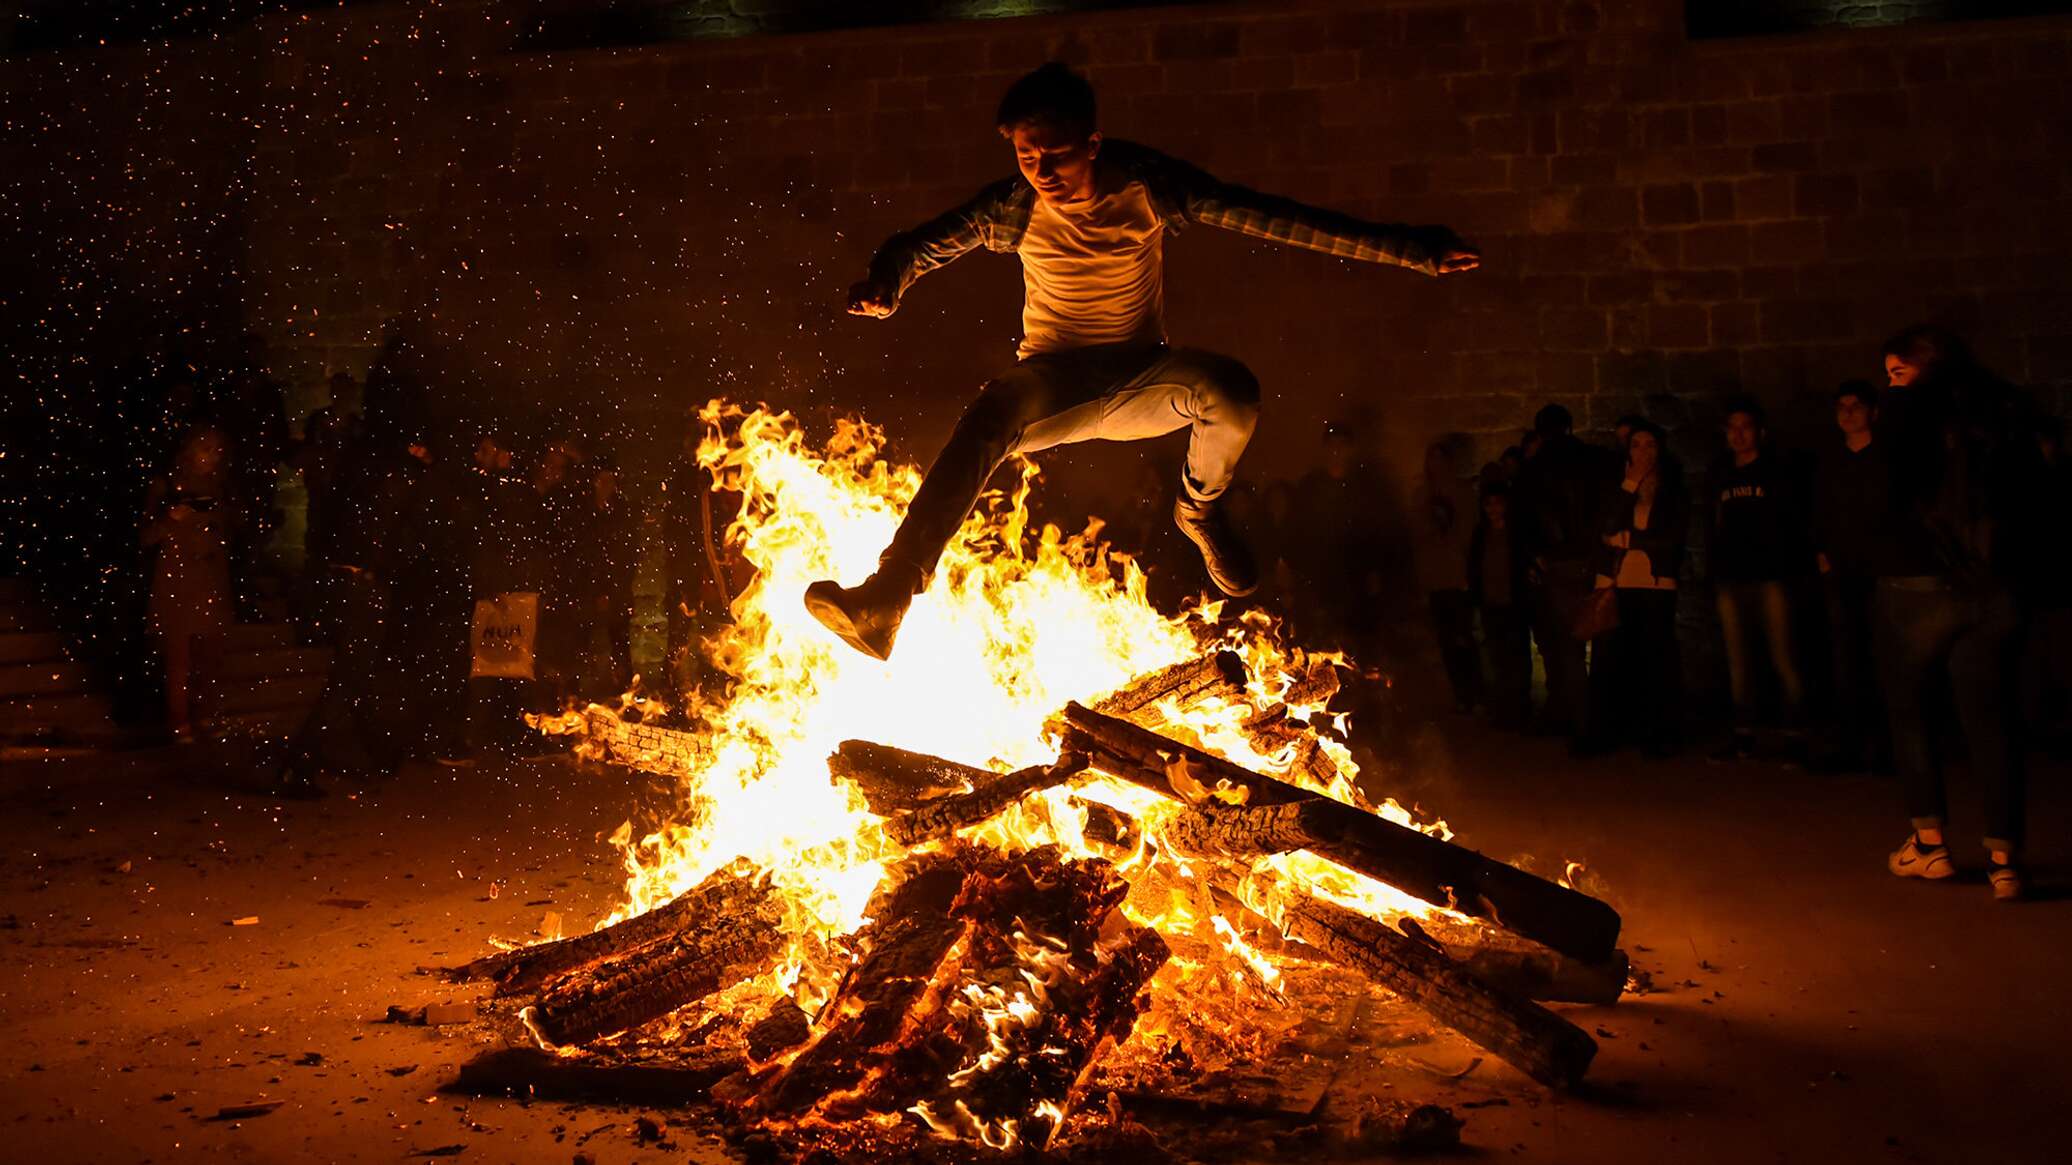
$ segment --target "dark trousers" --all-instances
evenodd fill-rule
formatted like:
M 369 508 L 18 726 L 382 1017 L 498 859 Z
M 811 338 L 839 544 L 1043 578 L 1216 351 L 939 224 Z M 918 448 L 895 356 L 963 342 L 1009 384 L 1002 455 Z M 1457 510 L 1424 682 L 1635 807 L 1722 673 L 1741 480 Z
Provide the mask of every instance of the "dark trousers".
M 1257 422 L 1260 394 L 1257 379 L 1237 360 L 1196 349 L 1169 349 L 1162 345 L 1108 345 L 1029 357 L 985 385 L 930 468 L 882 560 L 910 566 L 931 577 L 943 551 L 977 501 L 992 474 L 1009 455 L 1091 440 L 1134 441 L 1191 428 L 1183 487 L 1190 496 L 1205 501 L 1223 493 Z
M 2010 595 L 1979 597 L 1962 594 L 1937 578 L 1880 579 L 1875 601 L 1878 661 L 1890 723 L 1895 762 L 1901 777 L 1908 811 L 1917 828 L 1941 828 L 1948 814 L 1943 769 L 1932 733 L 1930 691 L 1946 676 L 1970 757 L 1970 767 L 1984 794 L 1986 847 L 1993 850 L 2018 851 L 2024 834 L 2024 774 L 2016 730 L 2014 670 L 2021 629 L 2019 610 Z
M 1891 748 L 1875 670 L 1873 614 L 1876 579 L 1869 575 L 1833 570 L 1822 576 L 1829 625 L 1837 752 L 1870 765 L 1890 759 Z
M 391 731 L 395 709 L 388 706 L 396 677 L 390 675 L 388 626 L 389 588 L 370 573 L 337 570 L 328 584 L 334 601 L 333 662 L 323 691 L 289 748 L 289 770 L 307 779 L 325 771 L 356 775 L 392 772 L 400 756 Z
M 1530 718 L 1531 704 L 1531 636 L 1528 612 L 1522 605 L 1483 605 L 1480 612 L 1483 638 L 1482 646 L 1489 680 L 1488 704 L 1494 724 L 1512 730 L 1525 728 Z
M 1471 596 L 1464 588 L 1428 592 L 1429 606 L 1441 656 L 1456 705 L 1464 709 L 1485 703 L 1483 678 L 1474 631 L 1474 608 Z
M 1635 743 L 1654 751 L 1671 751 L 1680 743 L 1682 724 L 1682 665 L 1676 630 L 1678 594 L 1675 590 L 1621 588 L 1617 594 L 1618 627 L 1594 642 L 1590 661 L 1592 736 L 1603 744 Z
M 1556 733 L 1571 734 L 1583 732 L 1588 724 L 1588 678 L 1586 668 L 1586 642 L 1575 637 L 1572 631 L 1573 618 L 1592 588 L 1593 572 L 1587 564 L 1555 563 L 1546 568 L 1544 582 L 1533 591 L 1532 636 L 1539 649 L 1546 677 L 1547 699 L 1543 714 L 1544 727 Z
M 1777 680 L 1785 728 L 1793 733 L 1804 730 L 1805 689 L 1792 619 L 1790 588 L 1783 580 L 1751 580 L 1718 582 L 1714 601 L 1720 623 L 1734 709 L 1734 728 L 1737 733 L 1753 733 L 1758 719 L 1755 673 L 1756 649 L 1752 641 L 1759 635 L 1763 652 Z

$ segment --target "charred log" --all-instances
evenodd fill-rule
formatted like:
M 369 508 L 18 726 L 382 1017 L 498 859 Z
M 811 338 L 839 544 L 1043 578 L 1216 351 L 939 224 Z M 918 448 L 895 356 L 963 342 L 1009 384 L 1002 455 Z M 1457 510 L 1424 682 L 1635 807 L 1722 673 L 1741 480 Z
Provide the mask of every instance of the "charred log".
M 450 1094 L 480 1097 L 506 1097 L 521 1100 L 579 1101 L 653 1107 L 678 1107 L 703 1102 L 714 1084 L 742 1068 L 739 1053 L 710 1050 L 669 1064 L 605 1064 L 574 1060 L 531 1048 L 507 1048 L 483 1054 L 463 1064 L 456 1078 L 440 1090 Z
M 647 1023 L 743 979 L 774 959 L 784 948 L 778 904 L 767 895 L 746 910 L 700 917 L 673 933 L 553 981 L 530 1013 L 531 1023 L 540 1036 L 557 1045 L 581 1044 Z
M 1535 1080 L 1550 1087 L 1565 1088 L 1579 1083 L 1596 1051 L 1595 1041 L 1582 1029 L 1537 1004 L 1505 994 L 1465 970 L 1437 948 L 1351 910 L 1313 897 L 1290 895 L 1282 907 L 1284 930 L 1343 966 L 1358 970 Z
M 1511 994 L 1538 1001 L 1604 1005 L 1616 1004 L 1623 995 L 1630 972 L 1630 961 L 1624 950 L 1615 950 L 1609 958 L 1595 963 L 1582 962 L 1499 928 L 1460 919 L 1440 916 L 1421 920 L 1403 919 L 1398 926 L 1407 933 L 1434 942 L 1462 967 L 1488 983 Z
M 496 953 L 446 971 L 447 976 L 457 981 L 493 980 L 496 984 L 494 995 L 503 996 L 531 991 L 555 977 L 622 955 L 707 920 L 752 911 L 769 898 L 767 886 L 735 864 L 715 873 L 698 886 L 657 908 L 593 932 L 556 941 Z
M 1132 719 L 1161 703 L 1170 702 L 1186 707 L 1215 694 L 1234 702 L 1244 696 L 1246 673 L 1241 657 L 1224 649 L 1139 676 L 1120 689 L 1096 702 L 1094 707 L 1104 714 Z
M 830 759 L 830 769 L 837 778 L 857 783 L 874 812 L 885 818 L 884 830 L 894 840 L 907 845 L 943 838 L 995 816 L 1024 796 L 1068 781 L 1087 766 L 1084 756 L 1068 752 L 1052 765 L 1031 766 L 1004 775 L 940 758 L 862 741 L 846 741 Z
M 1194 781 L 1210 789 L 1223 785 L 1243 792 L 1247 808 L 1279 844 L 1300 839 L 1300 847 L 1424 900 L 1487 920 L 1587 963 L 1607 959 L 1615 949 L 1620 926 L 1619 914 L 1605 903 L 1462 847 L 1386 820 L 1363 810 L 1260 774 L 1132 724 L 1071 704 L 1066 709 L 1067 747 L 1087 753 L 1095 767 L 1185 801 L 1169 774 L 1175 762 L 1184 762 Z M 1281 817 L 1259 811 L 1293 805 Z
M 966 923 L 950 913 L 968 872 L 969 854 L 954 851 L 913 860 L 888 878 L 889 888 L 881 888 L 866 910 L 872 920 L 855 938 L 861 956 L 824 1012 L 832 1016 L 812 1043 L 764 1087 L 754 1102 L 763 1112 L 788 1116 L 853 1094 L 872 1070 L 882 1067 L 887 1050 L 940 974 L 945 959 L 964 934 Z

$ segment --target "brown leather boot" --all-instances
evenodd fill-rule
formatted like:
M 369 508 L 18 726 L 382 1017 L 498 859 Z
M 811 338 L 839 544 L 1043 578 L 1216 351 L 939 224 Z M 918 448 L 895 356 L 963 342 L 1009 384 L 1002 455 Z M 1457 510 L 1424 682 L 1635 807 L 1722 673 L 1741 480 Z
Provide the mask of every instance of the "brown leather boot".
M 917 569 L 887 563 L 860 585 L 847 589 L 830 580 L 815 581 L 805 592 L 804 601 L 809 613 L 849 645 L 867 655 L 880 660 L 888 659 L 907 610 L 925 582 Z
M 1225 595 L 1235 598 L 1252 594 L 1259 585 L 1259 574 L 1253 555 L 1230 523 L 1223 509 L 1214 501 L 1198 501 L 1183 495 L 1175 503 L 1174 518 L 1179 529 L 1200 549 L 1209 578 Z

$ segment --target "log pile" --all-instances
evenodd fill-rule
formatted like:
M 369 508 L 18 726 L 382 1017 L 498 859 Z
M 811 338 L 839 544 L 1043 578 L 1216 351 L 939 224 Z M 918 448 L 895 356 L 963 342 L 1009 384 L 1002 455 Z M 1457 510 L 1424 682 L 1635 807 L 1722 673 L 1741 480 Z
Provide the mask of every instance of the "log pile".
M 708 1089 L 753 1126 L 810 1141 L 813 1131 L 906 1128 L 911 1134 L 1042 1148 L 1060 1131 L 1102 1051 L 1128 1036 L 1170 948 L 1157 930 L 1130 922 L 1119 905 L 1133 889 L 1116 864 L 1146 842 L 1187 860 L 1131 877 L 1196 878 L 1196 895 L 1279 936 L 1281 950 L 1359 973 L 1548 1087 L 1579 1083 L 1597 1047 L 1588 1034 L 1536 1001 L 1616 1001 L 1625 977 L 1618 916 L 1607 904 L 1315 790 L 1343 791 L 1337 768 L 1304 711 L 1321 707 L 1337 688 L 1332 659 L 1314 659 L 1275 704 L 1256 708 L 1241 660 L 1222 651 L 1151 673 L 1091 706 L 1068 705 L 1051 725 L 1064 746 L 1057 762 L 1000 773 L 874 742 L 844 741 L 828 760 L 832 779 L 851 786 L 909 857 L 888 867 L 858 931 L 836 940 L 846 971 L 819 1013 L 808 1018 L 785 997 L 756 1020 L 716 1018 L 735 1035 L 701 1053 L 693 1068 L 625 1078 L 569 1069 L 566 1058 L 511 1054 L 474 1072 L 474 1087 L 493 1090 L 515 1072 L 544 1073 L 538 1087 L 573 1092 L 631 1078 L 653 1091 Z M 766 874 L 738 861 L 662 907 L 582 936 L 490 955 L 448 972 L 519 1003 L 530 1035 L 549 1048 L 583 1047 L 636 1031 L 747 980 L 770 977 L 797 944 Z M 965 838 L 1028 796 L 1097 778 L 1112 777 L 1159 794 L 1172 809 L 1140 820 L 1097 801 L 1081 801 L 1088 844 L 1113 858 L 1069 858 L 1050 846 L 1010 854 Z M 1442 908 L 1422 920 L 1371 918 L 1261 864 L 1297 850 Z M 1285 766 L 1279 776 L 1257 772 L 1174 738 L 1186 710 L 1214 698 L 1245 711 L 1241 727 L 1256 749 Z

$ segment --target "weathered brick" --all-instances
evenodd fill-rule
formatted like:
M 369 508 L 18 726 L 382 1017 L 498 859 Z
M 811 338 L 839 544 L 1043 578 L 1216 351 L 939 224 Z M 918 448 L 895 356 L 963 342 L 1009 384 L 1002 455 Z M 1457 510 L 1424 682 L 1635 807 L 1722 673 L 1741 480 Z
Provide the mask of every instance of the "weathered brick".
M 1428 46 L 1457 43 L 1466 39 L 1468 34 L 1468 16 L 1466 11 L 1459 9 L 1435 8 L 1417 8 L 1404 13 L 1403 41 L 1406 46 Z
M 1599 392 L 1642 395 L 1664 391 L 1667 386 L 1665 359 L 1659 352 L 1605 354 L 1596 358 L 1596 383 Z
M 1698 348 L 1707 346 L 1711 342 L 1708 309 L 1701 304 L 1649 304 L 1646 310 L 1648 343 L 1657 348 Z
M 1350 83 L 1359 77 L 1359 53 L 1352 51 L 1330 51 L 1305 54 L 1294 58 L 1295 85 L 1311 87 L 1327 86 Z
M 1608 336 L 1606 312 L 1600 310 L 1563 306 L 1544 308 L 1539 315 L 1539 339 L 1542 347 L 1552 351 L 1569 350 L 1599 351 L 1606 346 Z
M 1792 213 L 1793 197 L 1792 179 L 1788 177 L 1762 177 L 1742 179 L 1734 184 L 1736 216 L 1740 221 L 1757 221 L 1789 217 Z
M 1795 214 L 1804 217 L 1850 214 L 1858 207 L 1858 187 L 1855 174 L 1824 174 L 1800 174 L 1795 180 L 1793 201 Z
M 1751 302 L 1713 304 L 1709 309 L 1710 330 L 1713 342 L 1724 347 L 1740 347 L 1757 342 L 1760 337 L 1760 306 Z
M 1649 271 L 1622 271 L 1617 273 L 1594 276 L 1588 281 L 1587 302 L 1592 305 L 1616 305 L 1648 302 L 1653 296 L 1655 276 Z
M 1645 186 L 1641 192 L 1642 222 L 1650 226 L 1672 226 L 1697 222 L 1701 216 L 1698 187 L 1686 183 Z
M 1692 268 L 1732 268 L 1747 263 L 1749 254 L 1749 228 L 1739 225 L 1698 226 L 1684 232 L 1683 249 L 1683 263 Z
M 1736 204 L 1734 183 L 1727 181 L 1709 181 L 1700 185 L 1700 220 L 1709 222 L 1732 221 L 1736 216 Z
M 1829 132 L 1841 138 L 1859 134 L 1881 134 L 1904 131 L 1908 120 L 1905 94 L 1889 92 L 1836 93 L 1830 98 L 1829 115 Z
M 1818 147 L 1811 143 L 1792 142 L 1755 145 L 1751 150 L 1751 165 L 1757 172 L 1806 172 L 1818 169 L 1819 159 Z
M 1781 222 L 1756 224 L 1750 228 L 1750 261 L 1755 264 L 1798 265 L 1817 263 L 1825 257 L 1822 223 L 1810 220 L 1789 220 Z
M 1237 56 L 1240 49 L 1240 26 L 1234 22 L 1171 22 L 1160 25 L 1153 38 L 1152 48 L 1156 59 L 1168 61 Z

